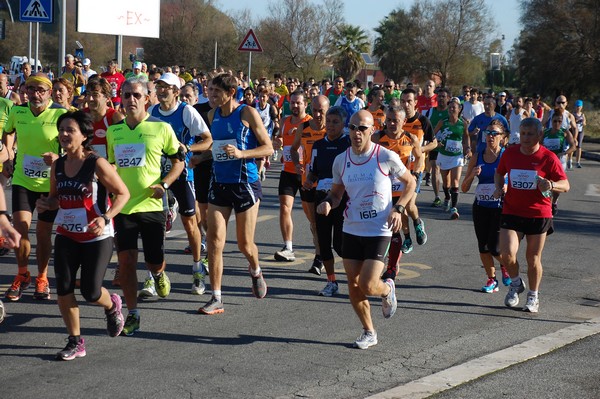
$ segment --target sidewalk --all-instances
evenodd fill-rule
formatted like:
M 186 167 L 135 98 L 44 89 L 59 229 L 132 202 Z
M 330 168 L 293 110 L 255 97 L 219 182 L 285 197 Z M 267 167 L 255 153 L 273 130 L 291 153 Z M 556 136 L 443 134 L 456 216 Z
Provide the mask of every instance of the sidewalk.
M 586 137 L 584 137 L 584 141 L 582 147 L 582 158 L 596 161 L 600 161 L 600 139 L 589 139 Z

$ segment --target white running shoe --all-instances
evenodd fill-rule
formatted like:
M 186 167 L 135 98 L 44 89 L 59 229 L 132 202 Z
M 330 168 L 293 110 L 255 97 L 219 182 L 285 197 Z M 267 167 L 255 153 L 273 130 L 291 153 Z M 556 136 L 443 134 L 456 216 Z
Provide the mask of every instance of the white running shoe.
M 519 299 L 518 294 L 523 293 L 526 287 L 525 284 L 521 279 L 521 284 L 518 286 L 510 285 L 508 293 L 506 294 L 505 301 L 505 306 L 513 308 L 517 306 L 519 302 Z
M 354 347 L 361 349 L 366 349 L 377 344 L 378 343 L 377 338 L 377 333 L 374 331 L 368 331 L 364 330 L 362 334 L 356 339 L 354 343 Z
M 194 272 L 193 275 L 193 285 L 192 283 L 191 293 L 195 295 L 203 295 L 206 289 L 204 279 L 205 281 L 205 277 L 203 273 L 198 272 Z
M 394 280 L 389 278 L 384 281 L 390 288 L 390 292 L 387 296 L 382 298 L 382 310 L 384 318 L 388 319 L 392 317 L 395 313 L 397 309 L 397 300 L 395 292 L 395 285 Z
M 528 294 L 527 297 L 527 301 L 525 305 L 524 306 L 523 311 L 533 313 L 537 313 L 539 310 L 539 300 L 538 296 L 533 296 L 535 295 Z
M 141 289 L 138 295 L 138 298 L 142 299 L 155 297 L 157 294 L 154 279 L 151 277 L 147 277 L 144 283 L 142 290 Z
M 282 261 L 291 262 L 296 260 L 295 255 L 293 251 L 288 249 L 284 246 L 281 251 L 277 251 L 274 255 L 274 259 L 278 261 Z

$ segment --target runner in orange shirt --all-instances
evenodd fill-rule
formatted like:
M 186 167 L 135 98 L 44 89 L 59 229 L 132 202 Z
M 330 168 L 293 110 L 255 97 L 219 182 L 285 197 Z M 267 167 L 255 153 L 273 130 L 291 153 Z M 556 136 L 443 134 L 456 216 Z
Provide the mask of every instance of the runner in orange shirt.
M 313 144 L 318 140 L 322 139 L 326 135 L 325 116 L 330 106 L 329 99 L 322 94 L 311 99 L 312 119 L 303 123 L 301 127 L 296 130 L 294 142 L 291 149 L 292 162 L 295 164 L 296 170 L 302 177 L 302 184 L 304 184 L 307 174 L 306 166 L 310 164 Z M 310 190 L 300 189 L 303 210 L 309 221 L 315 247 L 315 256 L 312 265 L 308 271 L 317 275 L 320 275 L 323 269 L 323 264 L 320 253 L 316 232 L 316 217 L 315 204 L 316 182 Z M 301 161 L 300 157 L 301 153 L 303 157 Z
M 293 229 L 292 210 L 295 196 L 300 189 L 302 184 L 301 176 L 292 160 L 291 150 L 296 136 L 296 131 L 305 122 L 313 118 L 306 114 L 306 103 L 305 94 L 301 89 L 292 93 L 290 97 L 290 107 L 291 115 L 284 119 L 278 136 L 273 140 L 274 148 L 283 148 L 283 165 L 278 188 L 280 207 L 279 217 L 280 221 L 280 227 L 284 243 L 282 250 L 276 252 L 274 256 L 276 260 L 291 262 L 295 260 L 292 243 Z M 300 154 L 300 160 L 303 160 L 303 154 Z

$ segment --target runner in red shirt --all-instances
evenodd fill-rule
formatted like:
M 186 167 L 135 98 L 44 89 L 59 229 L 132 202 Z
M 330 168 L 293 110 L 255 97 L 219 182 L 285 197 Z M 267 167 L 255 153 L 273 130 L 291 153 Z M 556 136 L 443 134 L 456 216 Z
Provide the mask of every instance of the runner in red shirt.
M 511 286 L 505 298 L 505 305 L 512 308 L 516 307 L 519 302 L 518 294 L 523 293 L 526 287 L 519 274 L 519 264 L 517 260 L 517 254 L 521 240 L 525 235 L 527 245 L 526 254 L 528 269 L 528 280 L 530 288 L 523 311 L 537 313 L 539 308 L 538 290 L 541 282 L 542 274 L 541 257 L 547 234 L 553 233 L 551 199 L 552 192 L 567 192 L 570 188 L 568 180 L 559 160 L 555 154 L 540 145 L 543 135 L 542 123 L 536 118 L 526 118 L 520 123 L 520 145 L 511 146 L 504 152 L 495 174 L 495 199 L 505 195 L 500 227 L 499 248 L 501 263 L 505 265 L 512 280 Z M 508 176 L 508 185 L 505 189 L 505 176 Z

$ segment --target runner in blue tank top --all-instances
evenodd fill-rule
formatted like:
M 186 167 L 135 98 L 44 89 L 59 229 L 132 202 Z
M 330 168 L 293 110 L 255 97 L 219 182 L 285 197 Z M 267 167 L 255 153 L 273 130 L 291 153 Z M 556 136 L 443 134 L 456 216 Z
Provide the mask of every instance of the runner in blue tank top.
M 268 291 L 259 264 L 258 248 L 254 242 L 254 235 L 260 200 L 262 196 L 261 186 L 258 176 L 255 158 L 270 156 L 273 150 L 270 138 L 257 111 L 251 107 L 240 105 L 235 99 L 237 84 L 236 78 L 229 74 L 217 75 L 209 84 L 208 97 L 212 109 L 208 115 L 213 141 L 213 173 L 208 198 L 208 223 L 207 242 L 212 298 L 197 312 L 210 315 L 224 312 L 221 294 L 221 283 L 223 271 L 223 252 L 225 241 L 227 224 L 232 211 L 236 213 L 236 229 L 239 248 L 249 262 L 249 271 L 252 278 L 252 292 L 258 298 L 263 298 Z

